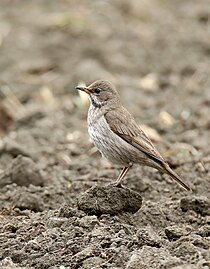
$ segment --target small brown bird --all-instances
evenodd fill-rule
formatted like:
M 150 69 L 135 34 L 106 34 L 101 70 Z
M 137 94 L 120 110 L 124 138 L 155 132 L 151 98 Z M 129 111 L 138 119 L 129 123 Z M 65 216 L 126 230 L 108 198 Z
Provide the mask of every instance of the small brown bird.
M 137 164 L 149 166 L 155 168 L 161 172 L 169 175 L 181 185 L 184 189 L 189 191 L 191 190 L 169 166 L 167 163 L 156 149 L 148 137 L 139 126 L 138 126 L 133 117 L 121 104 L 119 95 L 115 87 L 110 82 L 102 80 L 97 80 L 87 87 L 77 86 L 76 89 L 86 92 L 89 96 L 90 100 L 90 105 L 88 113 L 88 132 L 95 145 L 101 153 L 103 157 L 116 164 L 124 166 L 114 185 L 122 188 L 122 181 L 125 176 L 133 164 Z

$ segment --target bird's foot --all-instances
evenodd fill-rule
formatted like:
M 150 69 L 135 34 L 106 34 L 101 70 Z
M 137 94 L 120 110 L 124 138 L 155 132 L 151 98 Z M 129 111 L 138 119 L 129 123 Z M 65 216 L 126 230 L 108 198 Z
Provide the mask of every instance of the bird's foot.
M 108 186 L 112 187 L 116 187 L 126 189 L 128 188 L 126 187 L 120 182 L 116 181 L 117 182 L 109 183 Z

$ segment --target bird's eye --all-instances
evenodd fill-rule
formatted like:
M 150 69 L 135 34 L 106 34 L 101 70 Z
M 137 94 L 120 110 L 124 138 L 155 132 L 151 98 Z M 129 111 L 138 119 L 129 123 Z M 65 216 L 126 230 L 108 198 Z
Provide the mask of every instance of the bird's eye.
M 94 93 L 99 94 L 101 91 L 101 89 L 99 88 L 95 88 L 94 91 Z

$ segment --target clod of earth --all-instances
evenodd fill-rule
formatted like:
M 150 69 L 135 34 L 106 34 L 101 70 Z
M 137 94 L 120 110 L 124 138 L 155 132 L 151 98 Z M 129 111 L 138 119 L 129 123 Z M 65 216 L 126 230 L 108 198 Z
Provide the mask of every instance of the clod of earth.
M 26 210 L 30 210 L 35 212 L 39 212 L 43 211 L 44 207 L 44 203 L 43 203 L 42 199 L 39 198 L 36 194 L 27 192 L 28 191 L 22 191 L 22 192 L 16 195 L 15 196 L 13 200 L 13 204 L 14 208 L 16 208 L 22 211 Z
M 139 193 L 136 192 L 129 189 L 120 188 L 116 187 L 108 186 L 99 186 L 95 185 L 80 196 L 78 200 L 78 208 L 88 214 L 94 214 L 98 215 L 105 214 L 110 214 L 114 215 L 125 212 L 133 213 L 133 214 L 137 212 L 141 207 L 142 203 L 142 198 Z
M 0 176 L 0 187 L 2 187 L 9 184 L 15 183 L 19 186 L 28 186 L 31 184 L 37 186 L 43 186 L 44 184 L 44 180 L 40 173 L 39 169 L 32 159 L 31 158 L 18 155 L 7 168 Z

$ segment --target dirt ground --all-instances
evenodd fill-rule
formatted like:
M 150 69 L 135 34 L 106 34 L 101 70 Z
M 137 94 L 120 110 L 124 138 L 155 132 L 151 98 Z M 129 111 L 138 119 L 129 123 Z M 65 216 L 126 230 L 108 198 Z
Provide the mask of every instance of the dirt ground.
M 21 0 L 0 0 L 0 202 L 0 268 L 43 268 L 98 269 L 102 268 L 119 269 L 210 269 L 210 143 L 210 4 L 209 0 L 121 0 L 109 1 L 39 0 L 35 1 Z M 111 80 L 118 88 L 123 103 L 134 115 L 138 123 L 143 126 L 162 154 L 173 168 L 192 189 L 192 194 L 183 190 L 167 176 L 159 174 L 156 170 L 145 167 L 136 166 L 130 171 L 125 180 L 126 190 L 107 189 L 106 185 L 116 179 L 121 168 L 104 161 L 92 145 L 87 132 L 86 118 L 88 105 L 84 96 L 80 97 L 74 88 L 81 82 L 88 84 L 97 79 Z

